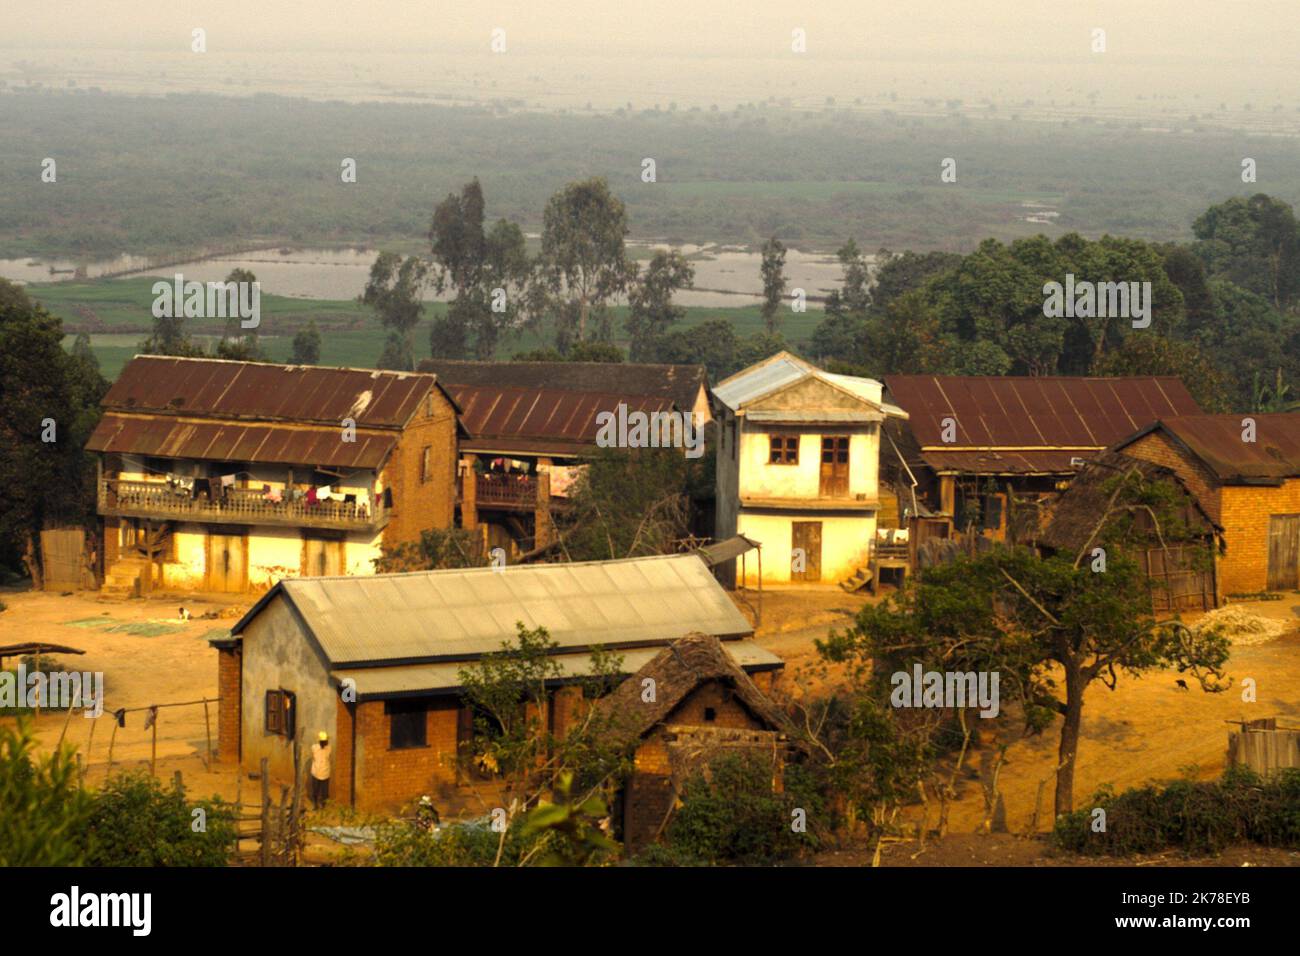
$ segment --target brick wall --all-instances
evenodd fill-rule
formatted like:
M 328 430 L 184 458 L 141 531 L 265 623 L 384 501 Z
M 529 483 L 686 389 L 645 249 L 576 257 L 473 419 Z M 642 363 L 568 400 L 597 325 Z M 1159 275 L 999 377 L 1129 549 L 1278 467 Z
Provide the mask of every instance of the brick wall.
M 240 727 L 242 698 L 242 676 L 241 663 L 242 649 L 238 646 L 232 648 L 218 648 L 218 760 L 222 762 L 236 762 L 239 758 Z
M 384 701 L 365 701 L 355 705 L 356 753 L 348 756 L 349 774 L 352 760 L 356 761 L 356 807 L 367 810 L 395 809 L 426 794 L 445 800 L 456 785 L 455 759 L 457 739 L 458 698 L 432 698 L 426 717 L 426 747 L 390 750 L 390 717 L 384 713 Z
M 1196 497 L 1207 513 L 1217 522 L 1222 523 L 1221 516 L 1220 487 L 1217 478 L 1202 463 L 1183 452 L 1163 432 L 1155 431 L 1124 447 L 1121 452 L 1130 457 L 1155 463 L 1173 470 Z
M 1224 593 L 1252 593 L 1267 590 L 1267 584 L 1270 517 L 1274 515 L 1300 514 L 1300 479 L 1289 479 L 1280 487 L 1254 486 L 1226 486 L 1221 489 L 1222 513 L 1220 521 L 1224 528 L 1226 552 L 1220 559 L 1221 586 Z
M 431 391 L 432 415 L 425 400 L 404 430 L 383 473 L 384 486 L 392 490 L 394 514 L 384 531 L 384 544 L 389 547 L 402 542 L 419 540 L 421 531 L 432 528 L 450 528 L 454 521 L 458 452 L 455 411 L 439 388 Z M 427 482 L 421 476 L 424 447 L 431 447 L 430 470 Z

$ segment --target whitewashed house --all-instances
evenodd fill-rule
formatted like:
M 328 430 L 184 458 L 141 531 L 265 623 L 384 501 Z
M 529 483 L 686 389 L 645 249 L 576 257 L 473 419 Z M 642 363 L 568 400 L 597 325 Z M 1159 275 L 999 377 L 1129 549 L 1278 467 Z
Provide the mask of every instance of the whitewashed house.
M 785 351 L 727 378 L 712 390 L 722 407 L 723 454 L 719 456 L 719 497 L 715 535 L 722 540 L 739 533 L 762 544 L 764 582 L 844 582 L 868 564 L 881 504 L 878 483 L 882 424 L 889 418 L 907 419 L 905 411 L 882 400 L 882 383 L 869 379 L 829 373 Z M 746 585 L 758 583 L 758 566 L 745 564 Z

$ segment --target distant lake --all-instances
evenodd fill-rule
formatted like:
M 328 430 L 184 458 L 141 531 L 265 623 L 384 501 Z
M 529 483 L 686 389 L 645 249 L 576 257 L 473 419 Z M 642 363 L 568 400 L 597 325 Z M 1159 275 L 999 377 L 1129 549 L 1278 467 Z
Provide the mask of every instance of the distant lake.
M 229 256 L 218 255 L 163 267 L 153 267 L 149 258 L 127 255 L 90 262 L 26 257 L 0 260 L 0 277 L 22 283 L 101 278 L 107 275 L 154 275 L 170 277 L 180 272 L 185 278 L 204 282 L 222 280 L 236 267 L 254 272 L 264 293 L 293 297 L 335 300 L 353 299 L 362 293 L 377 252 L 371 249 L 343 248 L 309 248 L 268 250 Z M 677 294 L 678 305 L 704 307 L 740 307 L 761 302 L 760 253 L 726 246 L 674 246 L 643 239 L 628 242 L 630 254 L 639 259 L 646 260 L 654 249 L 676 248 L 690 258 L 694 267 L 696 289 Z M 786 259 L 787 294 L 801 287 L 810 299 L 822 297 L 841 283 L 841 269 L 835 255 L 789 249 Z M 430 290 L 425 298 L 438 299 Z

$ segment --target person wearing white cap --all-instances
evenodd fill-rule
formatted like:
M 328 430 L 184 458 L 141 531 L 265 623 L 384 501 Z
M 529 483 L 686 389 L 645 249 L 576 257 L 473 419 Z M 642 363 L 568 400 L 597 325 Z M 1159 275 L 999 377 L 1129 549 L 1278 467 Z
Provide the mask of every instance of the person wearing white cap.
M 331 771 L 331 755 L 328 734 L 324 731 L 319 731 L 317 742 L 311 747 L 310 784 L 310 794 L 314 809 L 319 810 L 327 802 L 329 795 L 329 783 Z

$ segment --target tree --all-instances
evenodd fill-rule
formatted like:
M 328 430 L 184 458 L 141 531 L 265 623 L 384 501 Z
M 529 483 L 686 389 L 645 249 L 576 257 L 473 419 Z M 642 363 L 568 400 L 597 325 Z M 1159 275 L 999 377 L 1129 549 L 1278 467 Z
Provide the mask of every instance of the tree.
M 1246 289 L 1266 296 L 1275 308 L 1282 312 L 1289 309 L 1300 295 L 1300 229 L 1289 204 L 1263 194 L 1257 194 L 1247 199 L 1235 197 L 1210 208 L 1193 223 L 1193 231 L 1198 241 L 1193 246 L 1212 276 L 1225 278 Z
M 879 606 L 863 608 L 851 629 L 817 645 L 833 661 L 874 662 L 883 674 L 904 669 L 915 660 L 928 670 L 999 673 L 1002 687 L 1010 689 L 1032 731 L 1044 730 L 1058 714 L 1061 718 L 1055 800 L 1057 816 L 1073 809 L 1073 781 L 1085 692 L 1095 680 L 1114 691 L 1120 672 L 1135 676 L 1147 671 L 1174 667 L 1193 676 L 1209 693 L 1226 690 L 1222 669 L 1229 652 L 1227 639 L 1213 630 L 1194 633 L 1177 620 L 1157 621 L 1152 614 L 1148 578 L 1127 552 L 1141 527 L 1137 515 L 1147 518 L 1162 542 L 1173 542 L 1190 533 L 1182 522 L 1180 497 L 1164 482 L 1149 481 L 1135 468 L 1102 486 L 1108 502 L 1080 552 L 1042 558 L 1025 548 L 1005 549 L 925 570 L 900 596 Z M 1104 549 L 1105 570 L 1097 571 L 1095 547 Z
M 293 339 L 290 363 L 297 365 L 318 365 L 320 360 L 321 336 L 314 318 L 306 328 L 299 330 Z
M 0 510 L 0 564 L 14 566 L 23 561 L 37 586 L 41 580 L 39 531 L 56 523 L 89 524 L 94 514 L 94 462 L 83 449 L 100 416 L 99 403 L 108 385 L 84 356 L 71 355 L 62 348 L 63 331 L 61 320 L 30 300 L 22 288 L 0 279 L 0 483 L 6 490 L 6 502 Z
M 678 290 L 693 286 L 694 268 L 678 251 L 661 252 L 654 255 L 643 272 L 634 279 L 629 292 L 629 313 L 627 328 L 631 339 L 630 354 L 633 361 L 653 360 L 658 341 L 671 327 L 685 318 L 686 310 L 673 304 L 673 296 Z
M 1228 411 L 1230 407 L 1229 389 L 1224 377 L 1195 344 L 1151 335 L 1129 335 L 1119 349 L 1109 352 L 1098 361 L 1092 374 L 1104 376 L 1178 376 L 1201 408 L 1208 412 Z
M 470 354 L 482 361 L 494 357 L 501 335 L 515 328 L 525 311 L 525 292 L 532 269 L 523 234 L 517 225 L 501 219 L 487 233 L 484 229 L 484 196 L 477 178 L 461 188 L 460 194 L 450 194 L 435 208 L 429 234 L 434 265 L 434 286 L 440 293 L 449 288 L 455 292 L 445 315 L 434 320 L 430 338 L 431 353 L 436 357 L 463 358 Z
M 784 267 L 787 249 L 776 237 L 770 237 L 762 247 L 760 271 L 762 276 L 764 301 L 762 307 L 762 313 L 766 331 L 773 335 L 779 327 L 779 311 L 787 283 L 784 274 Z
M 624 291 L 633 271 L 626 256 L 625 239 L 628 232 L 625 205 L 613 195 L 603 177 L 570 183 L 549 199 L 543 218 L 540 276 L 547 292 L 547 306 L 556 327 L 556 345 L 563 353 L 573 341 L 586 341 L 590 330 L 598 340 L 607 340 L 612 330 L 606 305 L 612 297 Z
M 428 267 L 420 258 L 412 256 L 404 259 L 397 253 L 383 251 L 377 258 L 371 269 L 368 283 L 359 301 L 375 310 L 381 323 L 388 333 L 387 341 L 378 363 L 380 368 L 410 371 L 414 368 L 413 331 L 423 311 L 422 291 L 427 277 Z

